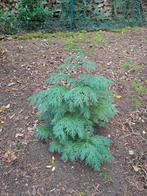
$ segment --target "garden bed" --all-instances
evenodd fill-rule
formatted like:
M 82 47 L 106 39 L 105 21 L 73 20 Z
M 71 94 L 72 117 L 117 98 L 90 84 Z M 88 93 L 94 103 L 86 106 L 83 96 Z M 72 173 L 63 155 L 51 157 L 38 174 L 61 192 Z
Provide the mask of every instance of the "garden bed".
M 146 141 L 147 137 L 146 126 L 147 110 L 146 106 L 147 96 L 147 54 L 147 28 L 136 28 L 134 29 L 125 29 L 114 32 L 98 32 L 39 34 L 20 35 L 9 37 L 3 37 L 1 41 L 0 52 L 1 96 L 1 105 L 0 109 L 1 115 L 0 144 L 0 154 L 1 158 L 0 167 L 0 187 L 1 195 L 22 195 L 47 195 L 56 196 L 60 195 L 71 196 L 96 196 L 100 195 L 105 196 L 145 196 L 147 189 L 146 178 L 147 180 L 147 162 L 146 158 L 147 154 Z M 49 153 L 48 148 L 48 142 L 41 142 L 35 136 L 33 130 L 35 126 L 39 123 L 36 117 L 35 110 L 29 104 L 28 97 L 34 93 L 46 88 L 46 84 L 42 82 L 55 72 L 59 64 L 63 62 L 63 58 L 67 55 L 75 52 L 79 49 L 83 51 L 88 58 L 97 63 L 97 73 L 106 76 L 116 82 L 112 89 L 115 94 L 115 102 L 119 111 L 117 115 L 106 128 L 102 130 L 105 134 L 112 138 L 113 144 L 111 149 L 115 160 L 110 165 L 103 165 L 100 172 L 96 172 L 82 162 L 63 162 L 59 155 Z M 54 159 L 55 170 L 51 167 Z

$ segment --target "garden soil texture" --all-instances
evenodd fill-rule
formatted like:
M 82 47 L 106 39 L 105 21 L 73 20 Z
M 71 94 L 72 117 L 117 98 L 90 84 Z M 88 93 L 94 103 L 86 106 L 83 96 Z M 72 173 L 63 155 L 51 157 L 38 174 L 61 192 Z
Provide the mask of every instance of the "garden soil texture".
M 147 110 L 146 106 L 147 100 L 147 27 L 114 32 L 100 32 L 66 33 L 45 35 L 40 38 L 28 39 L 23 39 L 23 35 L 21 36 L 3 37 L 0 42 L 0 78 L 1 82 L 0 99 L 0 112 L 1 116 L 0 121 L 1 125 L 0 132 L 0 195 L 3 196 L 95 196 L 147 196 Z M 74 162 L 66 161 L 62 161 L 60 155 L 56 154 L 51 154 L 48 149 L 49 141 L 41 141 L 36 138 L 33 129 L 40 123 L 37 118 L 36 111 L 29 103 L 28 98 L 29 96 L 46 88 L 48 86 L 43 82 L 56 71 L 59 64 L 63 63 L 64 57 L 80 49 L 84 52 L 88 59 L 93 60 L 97 65 L 97 75 L 103 75 L 115 81 L 112 90 L 115 95 L 115 103 L 118 110 L 117 114 L 107 127 L 102 129 L 96 128 L 96 132 L 107 136 L 111 138 L 113 142 L 111 149 L 114 159 L 111 164 L 103 165 L 100 172 L 96 172 L 82 162 L 78 161 Z

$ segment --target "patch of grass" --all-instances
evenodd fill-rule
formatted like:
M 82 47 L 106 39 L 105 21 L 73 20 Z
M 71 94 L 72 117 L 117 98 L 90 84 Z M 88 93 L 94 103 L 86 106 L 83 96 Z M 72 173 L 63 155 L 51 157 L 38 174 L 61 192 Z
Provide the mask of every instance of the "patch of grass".
M 24 34 L 19 35 L 19 34 L 11 36 L 13 39 L 21 40 L 25 40 L 38 39 L 54 38 L 69 38 L 73 37 L 73 33 L 65 33 L 61 32 L 53 33 L 47 33 L 38 32 L 34 33 L 30 33 Z
M 91 47 L 87 48 L 87 51 L 92 54 L 95 54 L 96 50 L 95 52 L 95 48 L 89 48 Z
M 112 181 L 112 177 L 109 170 L 105 169 L 103 169 L 101 174 L 102 174 L 103 179 L 108 182 L 108 181 Z
M 78 196 L 88 196 L 88 194 L 86 193 L 80 192 Z
M 85 42 L 84 36 L 85 38 L 87 34 L 86 32 L 78 32 L 74 33 L 70 33 L 71 36 L 64 37 L 64 40 L 66 44 L 65 43 L 66 49 L 71 50 L 79 50 L 80 48 L 80 44 L 83 42 Z
M 3 40 L 7 39 L 8 36 L 6 35 L 0 35 L 0 41 Z
M 135 97 L 132 97 L 132 104 L 136 107 L 140 107 L 142 105 L 142 101 L 137 97 L 133 96 Z
M 13 39 L 20 40 L 24 40 L 41 39 L 47 39 L 49 43 L 54 40 L 62 40 L 65 44 L 65 49 L 68 50 L 81 50 L 82 43 L 84 47 L 82 48 L 87 48 L 87 45 L 91 45 L 92 47 L 88 48 L 88 52 L 94 53 L 95 52 L 95 48 L 92 46 L 95 46 L 95 44 L 102 44 L 104 41 L 104 37 L 102 33 L 102 31 L 96 32 L 89 32 L 83 31 L 81 32 L 64 32 L 48 33 L 44 33 L 40 32 L 23 34 L 19 34 L 6 37 L 6 39 L 12 38 Z M 44 45 L 47 47 L 48 47 L 48 43 Z M 0 39 L 4 39 L 4 37 L 3 37 Z
M 138 82 L 134 81 L 134 83 L 133 81 L 131 85 L 133 89 L 133 90 L 140 94 L 145 93 L 147 93 L 147 88 L 143 86 L 143 85 Z
M 25 40 L 38 39 L 36 38 L 40 39 L 44 39 L 49 37 L 49 34 L 45 34 L 40 32 L 36 33 L 32 33 L 19 35 L 13 35 L 12 38 L 14 39 L 21 40 Z
M 79 49 L 79 44 L 77 40 L 76 42 L 74 36 L 71 37 L 67 37 L 64 39 L 65 43 L 65 49 L 70 50 L 75 50 Z
M 0 35 L 0 40 L 7 39 L 11 38 L 19 40 L 25 40 L 34 39 L 39 38 L 37 39 L 50 38 L 62 38 L 66 40 L 66 39 L 71 38 L 75 38 L 73 39 L 77 38 L 82 40 L 83 39 L 84 41 L 84 37 L 88 35 L 90 33 L 88 32 L 64 32 L 48 33 L 39 32 L 35 32 L 33 33 L 28 33 L 20 34 L 10 35 L 6 35 L 4 34 Z
M 132 66 L 132 62 L 130 60 L 126 59 L 122 62 L 121 67 L 126 71 L 130 70 L 130 69 Z
M 66 44 L 66 49 L 71 50 L 79 49 L 78 48 L 78 47 L 76 43 L 72 42 Z
M 144 67 L 144 66 L 140 64 L 136 64 L 130 60 L 128 59 L 124 59 L 126 60 L 123 60 L 122 64 L 121 62 L 121 67 L 126 71 L 128 71 L 132 69 L 134 70 L 138 70 Z
M 112 32 L 119 33 L 124 33 L 133 32 L 136 31 L 134 32 L 142 30 L 142 28 L 136 27 L 124 27 L 126 28 L 115 29 L 111 30 Z
M 7 38 L 11 38 L 19 40 L 24 40 L 41 39 L 52 39 L 56 38 L 57 39 L 61 39 L 67 43 L 67 44 L 72 43 L 80 44 L 81 43 L 90 43 L 95 44 L 95 43 L 99 44 L 104 42 L 104 37 L 102 33 L 103 32 L 89 32 L 84 31 L 80 32 L 64 32 L 48 33 L 36 32 L 34 33 L 18 34 L 10 36 L 1 36 L 0 38 L 3 39 L 6 37 Z
M 119 33 L 126 33 L 130 32 L 132 28 L 126 27 L 127 28 L 114 29 L 113 28 L 112 32 Z
M 97 32 L 95 36 L 95 38 L 96 44 L 100 44 L 104 43 L 104 37 L 102 33 L 101 32 Z

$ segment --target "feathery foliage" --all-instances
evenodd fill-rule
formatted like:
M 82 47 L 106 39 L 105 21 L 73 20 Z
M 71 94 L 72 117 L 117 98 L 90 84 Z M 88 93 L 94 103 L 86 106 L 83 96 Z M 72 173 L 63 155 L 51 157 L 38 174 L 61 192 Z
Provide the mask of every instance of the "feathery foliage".
M 113 82 L 103 76 L 90 75 L 90 73 L 96 69 L 96 65 L 91 61 L 86 59 L 82 53 L 78 52 L 76 55 L 65 57 L 65 64 L 59 65 L 59 71 L 44 82 L 50 83 L 50 87 L 30 97 L 30 102 L 37 107 L 40 119 L 47 121 L 47 125 L 39 126 L 36 130 L 37 136 L 41 139 L 51 139 L 50 147 L 49 148 L 51 152 L 57 152 L 62 154 L 62 159 L 65 160 L 73 160 L 72 161 L 80 159 L 84 161 L 89 165 L 96 170 L 99 170 L 102 163 L 109 162 L 113 159 L 109 149 L 111 142 L 109 138 L 103 136 L 95 135 L 94 130 L 94 125 L 105 126 L 114 115 L 115 115 L 116 111 L 113 101 L 113 95 L 109 88 Z

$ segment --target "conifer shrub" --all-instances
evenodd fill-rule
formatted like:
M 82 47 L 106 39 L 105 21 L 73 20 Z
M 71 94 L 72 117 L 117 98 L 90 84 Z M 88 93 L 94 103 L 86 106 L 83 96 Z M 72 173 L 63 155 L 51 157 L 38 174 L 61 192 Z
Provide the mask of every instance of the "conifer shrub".
M 59 67 L 59 71 L 44 82 L 50 83 L 50 87 L 30 97 L 31 103 L 37 107 L 39 116 L 46 124 L 39 126 L 35 129 L 38 138 L 47 140 L 49 137 L 51 141 L 48 149 L 52 152 L 56 152 L 61 154 L 63 160 L 69 160 L 74 161 L 80 159 L 97 171 L 100 170 L 101 164 L 111 162 L 112 156 L 109 148 L 112 141 L 107 137 L 98 134 L 98 130 L 94 130 L 95 125 L 104 127 L 116 113 L 116 109 L 113 103 L 113 95 L 109 88 L 112 84 L 112 81 L 102 76 L 93 75 L 97 65 L 84 57 L 83 53 L 79 52 L 78 53 L 65 58 L 65 64 L 61 64 Z

